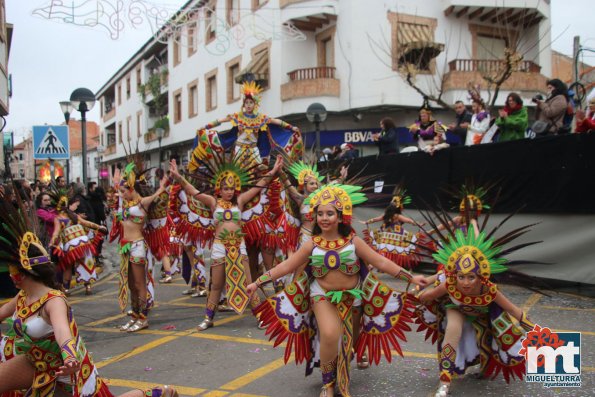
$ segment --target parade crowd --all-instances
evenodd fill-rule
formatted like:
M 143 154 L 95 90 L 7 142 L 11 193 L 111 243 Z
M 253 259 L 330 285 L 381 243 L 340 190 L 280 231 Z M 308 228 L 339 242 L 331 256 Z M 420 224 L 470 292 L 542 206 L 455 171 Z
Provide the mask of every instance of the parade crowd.
M 122 336 L 147 328 L 156 299 L 155 279 L 168 284 L 182 266 L 190 267 L 187 293 L 206 298 L 205 312 L 197 316 L 197 332 L 208 332 L 219 310 L 231 310 L 240 315 L 250 308 L 257 326 L 278 343 L 285 342 L 285 358 L 306 364 L 308 375 L 319 367 L 322 379 L 321 396 L 350 396 L 350 367 L 367 368 L 402 351 L 406 332 L 424 332 L 437 349 L 439 376 L 436 397 L 450 395 L 453 380 L 478 364 L 480 378 L 504 377 L 508 381 L 525 376 L 525 357 L 519 354 L 523 336 L 535 326 L 521 309 L 507 299 L 490 277 L 522 262 L 509 262 L 506 256 L 526 245 L 516 245 L 514 239 L 529 230 L 529 225 L 511 231 L 489 230 L 483 220 L 489 213 L 496 188 L 469 183 L 452 190 L 457 215 L 445 214 L 446 202 L 416 221 L 403 213 L 411 201 L 403 184 L 396 187 L 382 216 L 363 221 L 354 217 L 354 207 L 366 203 L 373 181 L 344 166 L 327 176 L 303 158 L 304 149 L 299 128 L 259 112 L 260 87 L 253 83 L 244 83 L 242 109 L 199 128 L 191 161 L 184 169 L 172 158 L 167 172 L 159 178 L 146 168 L 141 154 L 128 152 L 128 165 L 115 171 L 108 192 L 92 184 L 66 186 L 63 177 L 46 187 L 17 183 L 1 190 L 0 219 L 6 232 L 0 239 L 0 271 L 7 271 L 20 293 L 0 308 L 0 320 L 6 320 L 0 348 L 0 396 L 36 395 L 112 396 L 108 386 L 102 381 L 78 331 L 67 297 L 74 283 L 81 284 L 91 295 L 104 238 L 119 244 L 119 290 L 113 309 L 129 314 L 121 326 Z M 465 130 L 465 143 L 480 144 L 491 120 L 482 102 L 475 97 L 471 116 L 462 103 L 457 103 L 457 123 L 443 128 L 425 108 L 410 129 L 429 152 L 445 143 L 442 128 Z M 528 115 L 517 94 L 510 94 L 496 121 L 500 141 L 524 138 Z M 127 396 L 171 397 L 178 393 L 167 385 L 127 392 Z M 552 119 L 549 100 L 538 100 L 538 118 Z M 434 274 L 427 276 L 414 273 L 420 261 L 435 263 Z M 381 121 L 383 132 L 374 138 L 382 144 L 395 124 L 388 118 Z M 406 282 L 405 291 L 398 291 L 384 281 L 388 276 Z M 359 221 L 367 226 L 361 237 L 352 226 Z M 348 159 L 353 148 L 345 143 L 341 158 Z M 546 129 L 553 134 L 562 125 L 556 121 Z M 229 123 L 231 130 L 219 133 L 217 127 Z M 553 98 L 558 89 L 551 80 Z M 398 150 L 387 146 L 386 154 Z

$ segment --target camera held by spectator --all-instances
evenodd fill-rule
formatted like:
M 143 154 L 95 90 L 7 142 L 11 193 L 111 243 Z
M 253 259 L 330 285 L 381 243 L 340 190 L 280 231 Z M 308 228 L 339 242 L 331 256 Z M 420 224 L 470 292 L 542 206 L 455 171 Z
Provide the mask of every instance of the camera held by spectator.
M 533 103 L 537 103 L 539 101 L 543 101 L 544 99 L 544 97 L 540 94 L 536 94 L 538 95 L 533 96 L 531 100 L 532 100 Z

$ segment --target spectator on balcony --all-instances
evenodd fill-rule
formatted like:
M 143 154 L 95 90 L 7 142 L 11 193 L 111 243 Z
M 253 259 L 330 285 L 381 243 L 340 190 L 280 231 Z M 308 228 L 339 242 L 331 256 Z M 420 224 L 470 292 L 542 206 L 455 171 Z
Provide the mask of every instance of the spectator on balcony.
M 448 148 L 451 146 L 445 141 L 445 134 L 436 134 L 434 138 L 432 143 L 430 144 L 425 145 L 422 150 L 427 153 L 433 156 L 436 151 Z
M 465 143 L 466 139 L 468 128 L 471 122 L 472 117 L 473 113 L 469 112 L 463 102 L 459 100 L 455 104 L 456 121 L 448 126 L 449 130 L 460 138 L 460 142 Z
M 374 142 L 375 142 L 379 149 L 379 155 L 393 154 L 398 153 L 398 135 L 394 121 L 388 117 L 384 117 L 380 122 L 381 132 L 372 134 L 372 138 Z
M 587 117 L 582 109 L 576 112 L 576 133 L 591 132 L 595 132 L 595 96 L 589 100 L 589 112 Z
M 465 143 L 466 146 L 476 145 L 481 143 L 482 139 L 490 126 L 490 115 L 485 109 L 485 104 L 481 97 L 475 96 L 472 101 L 472 107 L 473 115 L 468 128 L 468 131 Z
M 509 94 L 506 100 L 506 104 L 504 108 L 499 110 L 499 116 L 495 122 L 498 127 L 499 133 L 498 142 L 517 140 L 525 138 L 525 133 L 528 127 L 528 115 L 527 108 L 523 106 L 523 102 L 521 98 L 518 94 L 513 92 Z
M 353 145 L 348 143 L 344 143 L 339 147 L 341 148 L 341 152 L 337 158 L 341 160 L 349 160 L 354 159 L 359 157 L 359 153 L 357 149 L 355 149 Z
M 558 134 L 564 125 L 564 120 L 568 107 L 568 89 L 565 83 L 558 79 L 552 79 L 547 82 L 548 97 L 544 100 L 536 96 L 533 99 L 537 106 L 536 115 L 536 120 L 544 122 L 548 124 L 545 134 L 554 135 Z
M 419 119 L 408 128 L 413 135 L 414 139 L 418 141 L 422 140 L 426 144 L 432 144 L 436 134 L 445 132 L 446 127 L 444 126 L 436 120 L 432 118 L 432 113 L 426 100 L 419 113 Z M 423 148 L 419 145 L 421 150 Z

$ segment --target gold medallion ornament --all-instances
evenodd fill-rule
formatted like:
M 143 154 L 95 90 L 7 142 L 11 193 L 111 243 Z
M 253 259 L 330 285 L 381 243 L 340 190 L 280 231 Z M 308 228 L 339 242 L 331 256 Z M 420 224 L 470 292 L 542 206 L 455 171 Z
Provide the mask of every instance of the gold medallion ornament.
M 318 189 L 309 196 L 304 202 L 305 205 L 309 205 L 309 214 L 313 219 L 317 208 L 321 205 L 332 205 L 336 210 L 342 214 L 342 223 L 350 226 L 353 213 L 353 206 L 366 201 L 367 199 L 364 193 L 361 193 L 362 187 L 349 185 L 333 184 L 326 185 Z

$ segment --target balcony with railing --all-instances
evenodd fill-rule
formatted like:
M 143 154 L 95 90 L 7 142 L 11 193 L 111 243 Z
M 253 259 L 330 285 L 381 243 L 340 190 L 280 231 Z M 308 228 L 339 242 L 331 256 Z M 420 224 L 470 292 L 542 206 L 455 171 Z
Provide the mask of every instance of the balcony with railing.
M 469 82 L 481 84 L 485 76 L 494 78 L 505 71 L 506 67 L 506 62 L 499 59 L 492 60 L 486 59 L 456 59 L 448 62 L 448 71 L 444 77 L 445 80 L 444 85 L 444 90 L 467 90 Z M 540 73 L 542 67 L 532 61 L 524 60 L 514 65 L 511 76 L 504 82 L 501 88 L 508 90 L 521 91 L 540 91 L 544 89 L 547 78 Z
M 281 99 L 284 101 L 296 98 L 324 96 L 331 96 L 338 97 L 340 94 L 340 80 L 336 78 L 336 67 L 322 66 L 320 67 L 314 67 L 297 69 L 288 73 L 289 81 L 281 86 Z

